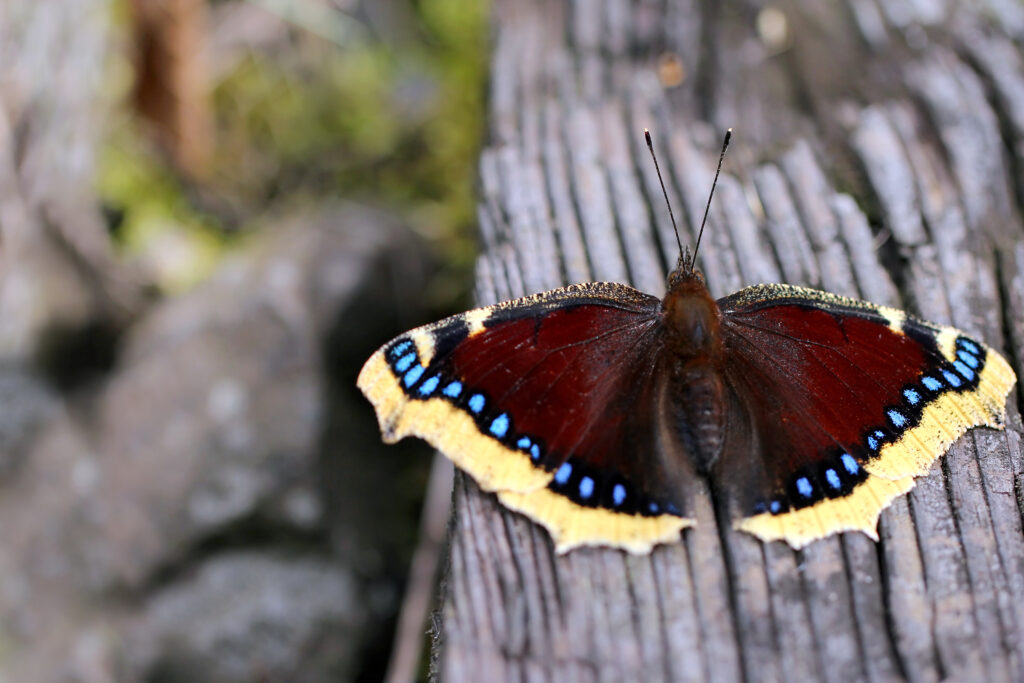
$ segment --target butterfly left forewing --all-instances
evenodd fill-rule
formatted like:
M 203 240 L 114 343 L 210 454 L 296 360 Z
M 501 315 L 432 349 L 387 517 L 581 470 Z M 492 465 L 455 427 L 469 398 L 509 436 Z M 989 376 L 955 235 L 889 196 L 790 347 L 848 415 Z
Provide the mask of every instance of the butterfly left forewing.
M 720 301 L 729 356 L 726 370 L 731 385 L 745 404 L 738 410 L 752 422 L 750 444 L 727 450 L 717 470 L 746 473 L 739 481 L 722 484 L 731 489 L 743 517 L 736 526 L 767 540 L 784 539 L 796 547 L 841 530 L 859 530 L 874 537 L 878 515 L 893 499 L 912 488 L 915 476 L 923 475 L 960 435 L 973 426 L 1001 427 L 1005 417 L 1005 399 L 1016 378 L 1000 354 L 952 328 L 923 323 L 899 311 L 803 288 L 772 285 L 748 288 Z
M 457 345 L 483 330 L 482 321 L 493 313 L 488 307 L 448 318 L 439 322 L 412 330 L 390 342 L 373 354 L 361 370 L 356 384 L 374 407 L 384 440 L 392 444 L 408 436 L 420 437 L 447 455 L 457 466 L 470 473 L 486 491 L 502 489 L 528 491 L 544 486 L 551 478 L 550 473 L 531 462 L 530 451 L 512 447 L 502 438 L 488 438 L 487 433 L 491 426 L 482 426 L 480 417 L 486 407 L 486 396 L 465 383 L 461 376 L 445 368 L 448 357 Z
M 659 440 L 657 401 L 666 401 L 663 377 L 656 366 L 660 302 L 629 287 L 592 282 L 479 309 L 410 332 L 383 346 L 365 365 L 357 383 L 375 407 L 384 437 L 391 442 L 409 435 L 424 438 L 475 479 L 484 490 L 497 492 L 503 503 L 547 526 L 562 551 L 582 544 L 603 544 L 644 553 L 655 543 L 669 540 L 691 521 L 682 516 L 682 481 L 693 477 L 671 441 Z

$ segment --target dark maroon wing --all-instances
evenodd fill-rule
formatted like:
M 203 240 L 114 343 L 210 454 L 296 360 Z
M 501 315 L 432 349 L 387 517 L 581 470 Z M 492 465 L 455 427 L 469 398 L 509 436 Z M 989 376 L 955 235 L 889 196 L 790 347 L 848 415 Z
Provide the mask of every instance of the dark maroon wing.
M 376 408 L 385 438 L 392 440 L 411 434 L 426 439 L 476 479 L 485 490 L 498 492 L 502 502 L 548 526 L 562 550 L 585 543 L 613 545 L 640 552 L 674 535 L 689 522 L 682 517 L 684 480 L 693 477 L 668 426 L 668 373 L 662 371 L 660 301 L 623 285 L 596 283 L 574 286 L 473 311 L 407 333 L 386 345 L 366 363 L 358 384 Z
M 784 538 L 797 547 L 837 531 L 857 529 L 874 536 L 879 513 L 893 498 L 906 492 L 956 438 L 975 425 L 1001 426 L 1006 396 L 1016 378 L 1003 358 L 983 344 L 954 329 L 922 322 L 900 311 L 803 288 L 773 285 L 748 288 L 720 300 L 726 358 L 724 371 L 733 395 L 726 449 L 715 469 L 715 476 L 745 517 L 739 526 L 766 539 Z

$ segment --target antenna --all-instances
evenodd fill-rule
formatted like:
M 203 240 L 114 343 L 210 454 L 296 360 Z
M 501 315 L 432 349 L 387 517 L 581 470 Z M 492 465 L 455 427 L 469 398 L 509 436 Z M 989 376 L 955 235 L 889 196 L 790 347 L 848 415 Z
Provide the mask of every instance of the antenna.
M 698 236 L 690 264 L 690 272 L 693 272 L 694 265 L 709 211 L 711 202 L 720 172 L 725 154 L 731 139 L 732 128 L 729 128 L 725 135 L 713 182 L 706 206 Z
M 661 186 L 675 234 L 681 259 L 683 252 L 683 248 L 672 209 L 662 177 L 657 159 L 653 147 L 652 139 L 648 129 L 646 127 L 644 130 L 645 139 L 655 166 L 657 175 Z

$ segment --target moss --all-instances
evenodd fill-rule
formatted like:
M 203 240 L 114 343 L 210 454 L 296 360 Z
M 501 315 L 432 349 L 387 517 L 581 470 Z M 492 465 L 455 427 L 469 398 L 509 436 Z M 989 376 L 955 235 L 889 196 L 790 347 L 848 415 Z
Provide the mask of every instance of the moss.
M 443 299 L 466 291 L 473 254 L 475 162 L 482 135 L 488 33 L 485 4 L 460 0 L 407 0 L 392 4 L 383 25 L 345 15 L 309 16 L 269 17 L 279 37 L 222 60 L 211 73 L 220 74 L 210 89 L 215 132 L 212 165 L 202 179 L 189 179 L 176 172 L 150 140 L 143 125 L 116 124 L 102 157 L 98 190 L 115 215 L 124 216 L 117 239 L 129 256 L 165 250 L 169 232 L 182 258 L 159 275 L 161 285 L 174 289 L 190 285 L 209 272 L 221 254 L 235 245 L 232 234 L 254 230 L 262 216 L 339 197 L 362 200 L 398 211 L 435 245 L 451 275 L 427 295 Z

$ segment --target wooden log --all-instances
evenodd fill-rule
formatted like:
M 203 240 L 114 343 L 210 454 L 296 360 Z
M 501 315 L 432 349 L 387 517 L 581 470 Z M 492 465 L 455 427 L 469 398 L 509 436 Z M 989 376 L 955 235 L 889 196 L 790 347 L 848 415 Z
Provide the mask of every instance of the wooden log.
M 481 304 L 587 278 L 626 281 L 659 296 L 676 257 L 675 239 L 640 131 L 652 128 L 675 211 L 690 232 L 699 224 L 722 131 L 734 125 L 736 137 L 701 249 L 701 264 L 716 296 L 764 280 L 805 284 L 900 307 L 979 336 L 1007 353 L 1019 376 L 1024 338 L 1024 231 L 1021 223 L 1024 67 L 1016 41 L 1024 34 L 1024 14 L 1011 2 L 952 7 L 944 3 L 787 2 L 768 10 L 755 3 L 498 0 L 495 9 L 489 145 L 482 153 L 478 295 Z M 701 680 L 1022 680 L 1024 676 L 1024 532 L 1018 389 L 1011 393 L 1007 431 L 973 430 L 881 516 L 879 543 L 857 533 L 827 538 L 798 552 L 733 531 L 702 483 L 693 508 L 699 524 L 646 557 L 592 547 L 557 556 L 547 533 L 459 476 L 434 668 L 441 680 Z M 657 77 L 658 58 L 669 51 L 681 62 L 687 77 L 677 88 L 663 88 Z

